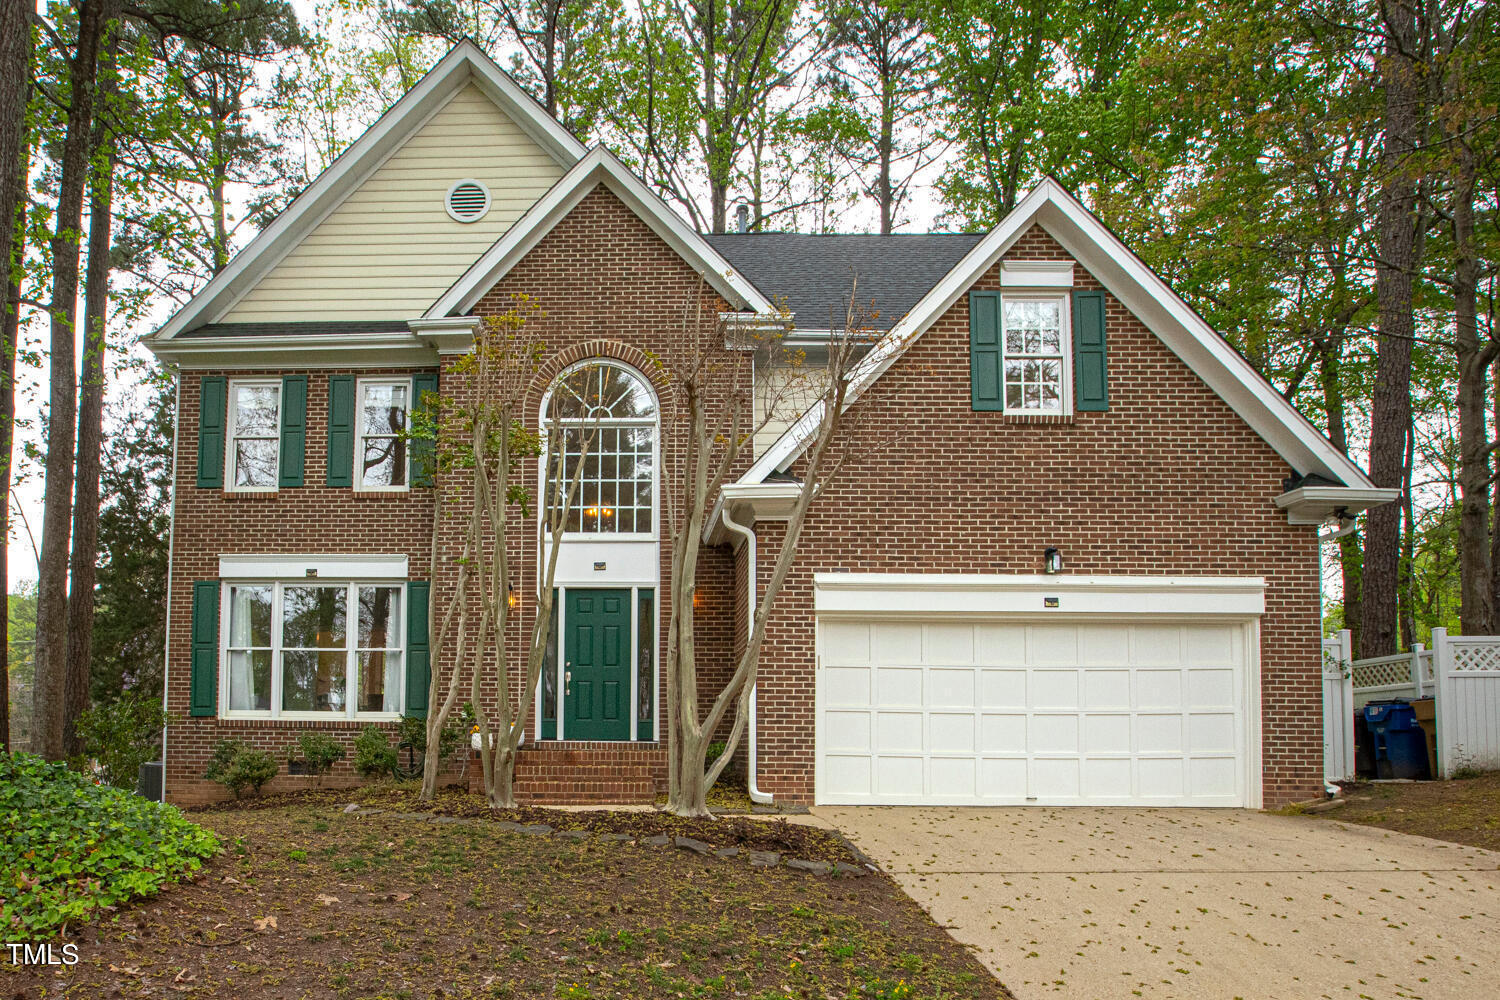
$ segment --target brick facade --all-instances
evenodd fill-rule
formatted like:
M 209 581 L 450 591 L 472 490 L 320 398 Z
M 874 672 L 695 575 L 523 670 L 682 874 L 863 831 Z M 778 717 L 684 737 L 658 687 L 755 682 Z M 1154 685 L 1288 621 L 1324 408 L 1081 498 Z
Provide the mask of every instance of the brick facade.
M 1028 421 L 969 409 L 968 303 L 962 297 L 859 402 L 865 417 L 855 449 L 866 448 L 812 507 L 791 575 L 777 601 L 761 660 L 759 785 L 785 802 L 811 802 L 813 795 L 813 572 L 1036 573 L 1046 545 L 1061 547 L 1069 573 L 1263 576 L 1268 580 L 1260 640 L 1265 804 L 1309 797 L 1322 785 L 1317 529 L 1290 526 L 1272 503 L 1289 471 L 1285 462 L 1112 296 L 1108 301 L 1110 410 L 1049 421 Z M 414 579 L 428 576 L 435 491 L 371 494 L 324 488 L 329 371 L 312 371 L 309 383 L 306 487 L 251 497 L 195 487 L 199 374 L 252 374 L 189 371 L 181 380 L 168 660 L 168 708 L 178 717 L 166 739 L 168 799 L 189 804 L 224 794 L 200 777 L 214 742 L 232 736 L 280 754 L 298 730 L 317 728 L 351 741 L 362 722 L 240 721 L 186 718 L 192 582 L 217 577 L 217 558 L 224 553 L 405 553 Z M 707 343 L 730 391 L 749 391 L 749 357 L 723 350 L 715 318 L 724 305 L 673 250 L 602 187 L 589 194 L 475 306 L 481 317 L 504 313 L 522 292 L 542 308 L 534 319 L 549 352 L 527 411 L 533 421 L 552 376 L 574 360 L 603 356 L 627 362 L 654 381 L 663 410 L 661 453 L 663 495 L 684 448 L 670 387 L 654 375 L 655 363 Z M 518 764 L 517 794 L 535 802 L 647 800 L 661 789 L 665 751 L 654 742 L 635 745 L 566 743 L 529 749 Z M 746 559 L 726 547 L 703 554 L 695 621 L 705 700 L 722 686 L 744 641 Z M 505 637 L 514 662 L 523 662 L 537 574 L 534 527 L 516 523 L 523 609 Z M 660 610 L 654 716 L 658 732 L 666 713 L 660 671 L 670 610 L 668 530 L 658 504 Z M 460 529 L 446 517 L 437 532 L 441 562 L 433 593 L 434 620 L 452 585 Z M 1009 259 L 1067 259 L 1066 252 L 1038 228 L 1011 249 Z M 757 526 L 762 585 L 783 531 L 774 523 Z M 305 787 L 311 779 L 282 775 L 270 789 Z M 1080 265 L 1075 286 L 1100 287 Z M 996 267 L 975 287 L 999 288 Z M 449 357 L 443 366 L 444 392 L 454 385 Z M 328 782 L 349 780 L 347 758 Z M 481 696 L 491 704 L 498 693 L 488 683 Z

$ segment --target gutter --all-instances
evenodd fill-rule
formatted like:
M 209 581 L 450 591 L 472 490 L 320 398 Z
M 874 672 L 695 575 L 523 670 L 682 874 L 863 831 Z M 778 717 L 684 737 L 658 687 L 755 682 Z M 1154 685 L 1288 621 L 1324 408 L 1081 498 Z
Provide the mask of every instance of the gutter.
M 168 563 L 166 594 L 167 613 L 165 617 L 163 639 L 163 679 L 162 706 L 164 714 L 169 711 L 171 640 L 172 585 L 175 554 L 176 502 L 178 494 L 179 441 L 181 421 L 181 410 L 180 406 L 182 375 L 180 369 L 175 380 L 173 420 Z M 164 725 L 162 731 L 162 784 L 160 801 L 165 804 L 167 791 L 167 746 L 169 725 Z
M 747 583 L 746 588 L 748 641 L 754 630 L 757 584 L 757 538 L 752 529 L 735 521 L 727 505 L 720 504 L 719 519 L 727 530 L 741 538 L 748 547 Z M 752 803 L 767 805 L 774 803 L 774 795 L 759 790 L 757 781 L 758 767 L 757 723 L 758 685 L 752 684 L 749 697 L 749 716 L 747 722 L 747 788 Z

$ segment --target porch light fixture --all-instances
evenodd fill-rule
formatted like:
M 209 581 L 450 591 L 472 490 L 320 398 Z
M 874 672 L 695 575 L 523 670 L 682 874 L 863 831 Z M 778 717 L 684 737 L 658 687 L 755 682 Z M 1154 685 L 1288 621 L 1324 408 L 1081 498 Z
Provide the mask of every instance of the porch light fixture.
M 507 601 L 509 608 L 513 611 L 519 607 L 520 599 L 513 583 L 508 586 Z
M 1056 574 L 1060 572 L 1062 568 L 1062 562 L 1059 548 L 1054 547 L 1047 547 L 1044 552 L 1043 572 L 1047 574 Z

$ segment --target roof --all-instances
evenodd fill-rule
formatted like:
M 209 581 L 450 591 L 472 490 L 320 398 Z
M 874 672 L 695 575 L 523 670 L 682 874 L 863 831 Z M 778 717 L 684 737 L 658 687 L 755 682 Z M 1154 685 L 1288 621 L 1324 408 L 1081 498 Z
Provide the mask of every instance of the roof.
M 427 318 L 467 314 L 486 293 L 598 185 L 607 187 L 728 301 L 732 308 L 770 316 L 778 312 L 770 300 L 738 271 L 612 153 L 596 144 L 490 247 L 423 315 Z
M 851 290 L 856 290 L 857 306 L 871 311 L 861 324 L 880 331 L 889 330 L 983 238 L 983 234 L 816 235 L 789 233 L 729 233 L 704 236 L 709 244 L 768 296 L 794 315 L 795 326 L 806 330 L 842 327 Z
M 882 337 L 853 371 L 846 399 L 851 405 L 1034 224 L 1043 228 L 1205 382 L 1300 475 L 1313 474 L 1362 492 L 1376 489 L 1365 473 L 1335 446 L 1091 212 L 1050 176 L 1039 183 Z M 760 483 L 775 471 L 787 469 L 814 438 L 821 419 L 821 403 L 813 406 L 761 455 L 739 482 Z
M 334 161 L 158 331 L 145 339 L 148 347 L 216 321 L 226 314 L 233 304 L 300 243 L 303 238 L 356 187 L 373 172 L 462 87 L 472 82 L 562 167 L 571 168 L 584 153 L 584 146 L 573 137 L 471 40 L 458 42 L 439 62 Z
M 410 328 L 406 319 L 325 322 L 319 321 L 244 322 L 204 324 L 176 335 L 182 338 L 198 338 L 232 336 L 291 336 L 313 334 L 348 334 L 406 332 Z

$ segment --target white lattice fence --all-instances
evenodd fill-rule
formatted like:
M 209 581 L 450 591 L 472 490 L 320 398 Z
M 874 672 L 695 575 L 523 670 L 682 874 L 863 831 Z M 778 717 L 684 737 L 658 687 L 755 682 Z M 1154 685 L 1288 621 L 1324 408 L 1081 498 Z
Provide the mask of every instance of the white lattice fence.
M 1370 702 L 1402 698 L 1411 700 L 1433 696 L 1435 691 L 1432 651 L 1428 650 L 1420 643 L 1413 652 L 1353 661 L 1351 667 L 1354 708 L 1359 708 Z
M 1500 769 L 1500 637 L 1448 637 L 1445 629 L 1433 629 L 1434 670 L 1437 693 L 1438 742 L 1441 774 L 1445 778 L 1462 768 Z

